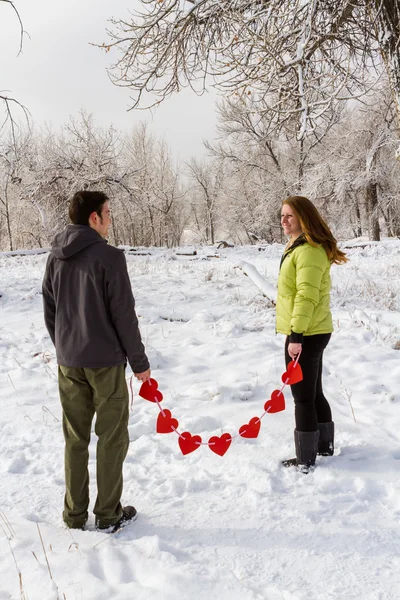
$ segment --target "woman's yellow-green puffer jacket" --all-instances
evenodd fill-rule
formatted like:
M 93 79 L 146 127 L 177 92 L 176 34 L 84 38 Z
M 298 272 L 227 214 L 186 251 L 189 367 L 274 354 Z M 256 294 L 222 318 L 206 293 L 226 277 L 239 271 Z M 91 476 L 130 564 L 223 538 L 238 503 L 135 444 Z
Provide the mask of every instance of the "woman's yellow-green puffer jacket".
M 318 334 L 331 333 L 333 329 L 332 317 L 330 310 L 330 290 L 331 286 L 330 269 L 330 262 L 323 246 L 313 247 L 303 238 L 295 241 L 294 245 L 285 251 L 282 259 L 278 282 L 278 293 L 276 309 L 276 332 L 289 335 L 293 332 L 307 336 Z M 301 341 L 300 335 L 298 339 L 292 341 Z

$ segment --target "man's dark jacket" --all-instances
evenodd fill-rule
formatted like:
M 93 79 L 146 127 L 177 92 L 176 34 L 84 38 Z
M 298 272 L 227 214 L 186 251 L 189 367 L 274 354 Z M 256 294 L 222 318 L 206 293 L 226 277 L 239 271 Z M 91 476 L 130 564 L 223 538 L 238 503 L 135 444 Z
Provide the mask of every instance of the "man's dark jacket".
M 68 225 L 65 230 L 55 237 L 47 263 L 43 284 L 43 295 L 45 324 L 56 349 L 58 364 L 64 366 L 94 368 L 116 366 L 125 363 L 127 358 L 132 369 L 136 373 L 144 372 L 150 367 L 141 339 L 125 257 L 122 251 L 109 245 L 93 228 L 81 225 Z

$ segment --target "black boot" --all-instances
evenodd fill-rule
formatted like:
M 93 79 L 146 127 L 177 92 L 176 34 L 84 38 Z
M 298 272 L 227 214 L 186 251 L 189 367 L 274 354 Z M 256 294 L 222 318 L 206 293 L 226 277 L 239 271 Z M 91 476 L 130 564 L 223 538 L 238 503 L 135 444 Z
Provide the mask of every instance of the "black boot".
M 319 430 L 308 432 L 299 431 L 295 428 L 294 435 L 296 454 L 296 458 L 286 460 L 282 462 L 283 466 L 288 467 L 295 466 L 300 468 L 303 473 L 307 473 L 314 468 L 317 453 L 319 437 Z
M 102 526 L 96 523 L 96 529 L 105 533 L 114 533 L 123 527 L 131 522 L 135 521 L 137 518 L 137 513 L 136 509 L 132 506 L 126 506 L 122 508 L 122 514 L 118 521 L 114 523 L 110 524 L 106 524 Z
M 324 456 L 332 456 L 334 453 L 334 422 L 330 421 L 325 423 L 319 423 L 318 426 L 319 432 L 320 434 L 318 446 L 318 454 Z

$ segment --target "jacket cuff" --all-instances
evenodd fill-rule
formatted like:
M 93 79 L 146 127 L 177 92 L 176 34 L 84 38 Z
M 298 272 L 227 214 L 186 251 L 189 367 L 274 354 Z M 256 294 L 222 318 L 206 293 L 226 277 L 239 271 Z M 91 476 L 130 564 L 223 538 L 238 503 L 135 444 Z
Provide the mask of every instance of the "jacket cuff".
M 142 373 L 146 371 L 150 368 L 150 365 L 148 360 L 146 356 L 141 362 L 133 361 L 134 360 L 130 361 L 128 358 L 133 373 Z
M 297 333 L 292 330 L 289 336 L 289 343 L 298 343 L 302 344 L 303 342 L 303 333 Z

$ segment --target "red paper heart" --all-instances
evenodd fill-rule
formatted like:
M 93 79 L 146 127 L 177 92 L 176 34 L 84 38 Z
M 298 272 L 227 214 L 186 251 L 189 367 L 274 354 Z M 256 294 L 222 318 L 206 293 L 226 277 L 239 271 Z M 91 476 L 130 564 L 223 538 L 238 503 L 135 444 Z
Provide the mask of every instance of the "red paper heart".
M 221 437 L 215 436 L 211 437 L 208 442 L 210 449 L 215 453 L 222 457 L 228 450 L 232 440 L 231 434 L 225 433 Z
M 179 438 L 178 443 L 180 448 L 183 455 L 186 455 L 194 451 L 199 448 L 202 441 L 202 438 L 198 435 L 193 436 L 188 432 L 183 432 Z
M 164 409 L 162 413 L 161 411 L 158 416 L 157 421 L 156 429 L 157 433 L 171 433 L 173 430 L 173 428 L 178 429 L 178 421 L 172 417 L 171 413 L 168 409 Z
M 297 383 L 303 380 L 303 376 L 301 367 L 299 363 L 295 364 L 295 361 L 291 361 L 287 366 L 287 370 L 282 376 L 282 382 L 286 384 L 292 385 Z
M 151 379 L 144 381 L 140 389 L 139 394 L 142 398 L 151 402 L 161 402 L 163 398 L 162 393 L 158 389 L 158 383 L 155 379 L 149 378 Z
M 259 434 L 261 423 L 260 418 L 256 417 L 250 420 L 248 424 L 241 426 L 239 430 L 239 435 L 244 438 L 257 438 Z
M 271 399 L 265 403 L 264 408 L 265 412 L 274 413 L 282 411 L 285 409 L 285 399 L 283 393 L 279 390 L 274 390 L 271 395 Z

